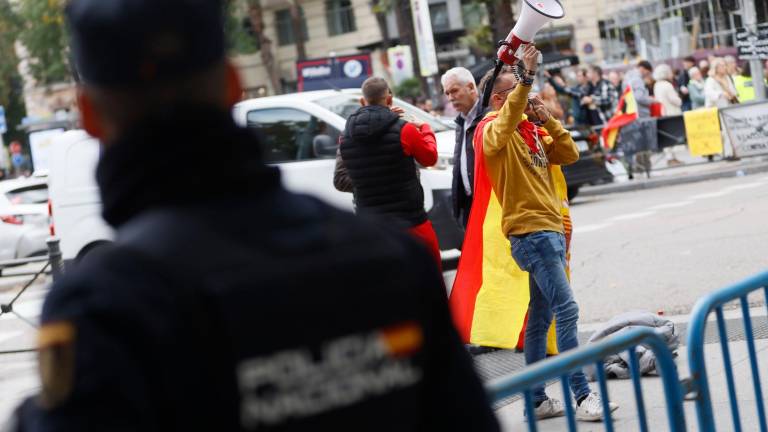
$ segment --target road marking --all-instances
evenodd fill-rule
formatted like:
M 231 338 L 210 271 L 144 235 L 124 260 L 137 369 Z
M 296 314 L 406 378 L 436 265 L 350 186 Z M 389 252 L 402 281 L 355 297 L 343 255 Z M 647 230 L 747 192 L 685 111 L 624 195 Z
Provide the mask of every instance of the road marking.
M 655 206 L 649 208 L 649 210 L 658 210 L 676 208 L 686 206 L 691 204 L 695 202 L 691 200 L 686 200 L 688 201 L 683 201 L 671 203 L 663 204 Z
M 764 186 L 764 182 L 754 182 L 752 183 L 748 183 L 732 186 L 726 188 L 725 191 L 732 191 L 745 189 L 749 189 L 757 187 Z
M 579 226 L 574 226 L 574 232 L 579 234 L 584 233 L 595 231 L 605 228 L 611 225 L 611 223 L 603 223 L 601 224 L 595 224 Z
M 656 211 L 648 211 L 644 212 L 631 213 L 614 217 L 609 220 L 616 221 L 623 221 L 643 218 L 652 215 L 656 213 Z
M 714 198 L 724 196 L 732 192 L 740 190 L 744 190 L 764 186 L 764 182 L 751 182 L 727 187 L 719 191 L 701 194 L 690 197 L 692 200 Z
M 719 197 L 726 195 L 729 191 L 725 190 L 720 190 L 722 191 L 702 194 L 692 196 L 690 198 L 695 200 L 700 199 L 705 199 Z

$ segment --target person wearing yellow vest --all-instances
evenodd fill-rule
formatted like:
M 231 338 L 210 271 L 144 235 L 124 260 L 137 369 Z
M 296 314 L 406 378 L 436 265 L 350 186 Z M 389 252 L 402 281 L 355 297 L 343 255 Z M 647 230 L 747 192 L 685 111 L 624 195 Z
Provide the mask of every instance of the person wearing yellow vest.
M 751 74 L 750 63 L 746 62 L 742 70 L 741 74 L 733 77 L 734 85 L 736 89 L 739 102 L 747 102 L 755 100 L 755 89 L 752 76 Z M 768 85 L 768 80 L 766 80 L 766 84 Z
M 531 43 L 523 51 L 521 79 L 510 69 L 502 70 L 496 80 L 484 79 L 492 88 L 490 101 L 493 111 L 488 114 L 483 126 L 483 155 L 491 183 L 502 208 L 502 230 L 511 243 L 512 255 L 519 267 L 530 274 L 530 299 L 524 351 L 527 365 L 545 359 L 547 334 L 551 321 L 555 317 L 558 351 L 563 352 L 578 347 L 577 331 L 578 309 L 566 272 L 566 249 L 560 199 L 559 201 L 550 165 L 568 165 L 578 160 L 579 152 L 569 132 L 551 115 L 538 96 L 528 99 L 538 64 L 539 51 Z M 603 403 L 599 394 L 591 391 L 583 372 L 579 371 L 570 375 L 569 384 L 577 404 L 576 419 L 587 421 L 599 421 L 604 418 Z M 535 418 L 564 416 L 563 402 L 546 396 L 544 386 L 534 388 Z M 539 127 L 523 116 L 528 105 L 543 127 Z M 612 403 L 611 411 L 619 407 Z
M 733 76 L 734 85 L 736 89 L 738 99 L 740 103 L 747 102 L 755 99 L 755 90 L 753 84 L 752 78 L 743 74 Z

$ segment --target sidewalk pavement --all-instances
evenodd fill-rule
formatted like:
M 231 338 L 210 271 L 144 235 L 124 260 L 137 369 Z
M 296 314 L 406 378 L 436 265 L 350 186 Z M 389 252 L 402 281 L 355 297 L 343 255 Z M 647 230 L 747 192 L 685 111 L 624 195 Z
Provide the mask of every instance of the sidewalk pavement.
M 37 265 L 29 265 L 23 267 L 15 268 L 12 270 L 6 270 L 0 280 L 0 293 L 15 293 L 22 289 L 26 284 L 30 282 L 33 277 L 31 274 L 39 271 L 41 266 Z M 39 276 L 37 280 L 33 283 L 34 285 L 43 284 L 50 284 L 52 280 L 50 275 L 43 275 L 45 274 Z M 29 274 L 24 274 L 17 276 L 20 273 L 31 273 Z
M 759 430 L 753 381 L 746 342 L 742 340 L 729 342 L 729 346 L 740 414 L 742 430 Z M 710 389 L 712 396 L 716 430 L 721 431 L 733 430 L 725 371 L 719 342 L 704 344 L 704 349 Z M 639 430 L 637 407 L 631 380 L 608 380 L 609 399 L 619 404 L 620 408 L 612 414 L 616 431 Z M 663 387 L 658 377 L 643 377 L 642 383 L 648 430 L 669 430 Z M 497 415 L 505 431 L 517 431 L 528 430 L 523 415 L 523 401 L 520 399 L 497 410 Z M 768 339 L 756 339 L 755 343 L 760 371 L 760 380 L 763 391 L 763 405 L 768 409 Z M 687 431 L 699 430 L 694 401 L 684 401 L 684 408 Z M 538 430 L 543 432 L 568 430 L 564 417 L 537 422 Z M 679 356 L 677 360 L 679 378 L 683 379 L 689 376 L 687 348 L 684 344 L 678 351 Z M 578 431 L 605 431 L 603 423 L 592 423 L 578 422 Z M 552 385 L 548 386 L 547 391 L 550 396 L 562 399 L 561 384 L 558 380 Z M 765 314 L 765 307 L 751 309 L 756 313 Z M 593 389 L 598 389 L 598 382 L 591 383 Z
M 651 155 L 652 167 L 649 179 L 644 173 L 634 173 L 634 180 L 628 180 L 626 176 L 619 176 L 615 178 L 613 183 L 591 186 L 585 186 L 580 189 L 578 196 L 582 197 L 640 190 L 732 177 L 768 172 L 768 156 L 757 156 L 745 157 L 737 161 L 727 161 L 716 155 L 714 162 L 710 162 L 704 157 L 692 157 L 685 146 L 676 146 L 676 156 L 683 164 L 669 167 L 663 152 Z

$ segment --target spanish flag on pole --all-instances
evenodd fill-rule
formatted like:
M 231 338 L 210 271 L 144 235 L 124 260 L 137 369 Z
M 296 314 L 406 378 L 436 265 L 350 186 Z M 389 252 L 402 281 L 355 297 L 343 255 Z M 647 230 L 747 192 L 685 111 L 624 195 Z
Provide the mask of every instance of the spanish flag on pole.
M 456 276 L 449 300 L 455 323 L 464 342 L 483 346 L 510 349 L 521 347 L 529 300 L 529 275 L 519 268 L 511 255 L 510 243 L 501 230 L 502 208 L 494 192 L 486 170 L 482 147 L 482 132 L 485 125 L 496 117 L 490 113 L 477 127 L 473 141 L 476 155 L 474 197 Z M 571 223 L 568 211 L 567 190 L 565 179 L 559 166 L 551 166 L 550 170 L 555 181 L 559 196 L 563 201 L 564 224 L 568 246 L 570 245 Z M 547 353 L 557 354 L 554 325 L 548 334 Z M 543 139 L 552 139 L 546 135 Z
M 627 86 L 620 99 L 613 117 L 607 123 L 602 131 L 602 136 L 605 148 L 613 150 L 620 128 L 635 121 L 638 117 L 637 103 L 634 97 L 631 87 Z

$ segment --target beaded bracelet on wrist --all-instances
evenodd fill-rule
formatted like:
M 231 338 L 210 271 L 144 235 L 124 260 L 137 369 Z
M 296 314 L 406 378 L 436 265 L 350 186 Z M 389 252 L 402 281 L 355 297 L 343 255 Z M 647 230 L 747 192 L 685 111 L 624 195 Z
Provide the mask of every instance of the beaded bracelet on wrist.
M 534 79 L 532 76 L 528 75 L 525 76 L 521 78 L 521 83 L 526 86 L 530 86 L 533 84 L 534 80 Z

